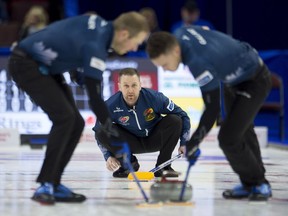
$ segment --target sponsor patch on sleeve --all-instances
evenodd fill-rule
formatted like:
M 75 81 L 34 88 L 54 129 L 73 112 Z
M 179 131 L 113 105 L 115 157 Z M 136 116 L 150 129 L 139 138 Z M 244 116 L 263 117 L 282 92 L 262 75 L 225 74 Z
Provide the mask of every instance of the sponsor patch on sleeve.
M 200 87 L 201 87 L 207 84 L 211 81 L 213 80 L 213 75 L 208 71 L 204 71 L 203 73 L 196 78 L 196 80 L 198 83 Z
M 170 98 L 169 103 L 167 107 L 167 108 L 169 111 L 173 111 L 174 109 L 174 103 Z
M 104 61 L 98 58 L 94 57 L 92 57 L 90 61 L 90 66 L 99 70 L 104 71 L 106 69 L 106 65 Z

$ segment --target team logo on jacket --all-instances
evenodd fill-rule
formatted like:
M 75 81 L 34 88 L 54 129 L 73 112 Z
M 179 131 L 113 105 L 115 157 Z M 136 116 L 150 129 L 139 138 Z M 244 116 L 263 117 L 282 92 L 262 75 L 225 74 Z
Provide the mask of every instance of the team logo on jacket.
M 120 124 L 125 125 L 129 124 L 127 123 L 129 120 L 129 116 L 121 116 L 120 118 L 119 116 L 118 122 L 119 120 Z
M 200 87 L 201 87 L 207 84 L 213 80 L 213 76 L 210 72 L 206 70 L 206 72 L 205 70 L 202 74 L 195 78 L 195 79 L 198 83 Z
M 145 121 L 150 121 L 154 119 L 155 118 L 155 114 L 153 109 L 151 108 L 149 108 L 145 110 L 143 114 L 145 118 Z
M 168 103 L 167 108 L 169 111 L 173 111 L 174 109 L 175 104 L 174 103 L 170 98 L 169 100 L 169 105 Z

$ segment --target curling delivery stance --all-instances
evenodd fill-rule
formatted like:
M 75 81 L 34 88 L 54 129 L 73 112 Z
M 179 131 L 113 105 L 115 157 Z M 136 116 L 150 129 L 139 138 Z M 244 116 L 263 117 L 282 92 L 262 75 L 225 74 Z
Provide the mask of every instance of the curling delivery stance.
M 32 199 L 38 202 L 48 204 L 53 204 L 56 202 L 83 202 L 86 198 L 84 195 L 75 193 L 70 189 L 61 183 L 61 177 L 72 155 L 81 135 L 84 125 L 84 121 L 77 108 L 71 91 L 69 87 L 65 82 L 62 74 L 66 71 L 74 70 L 78 68 L 82 68 L 84 73 L 77 77 L 82 77 L 83 84 L 86 88 L 89 97 L 90 107 L 102 124 L 103 130 L 110 136 L 117 136 L 117 131 L 111 128 L 111 120 L 109 116 L 109 112 L 101 96 L 101 89 L 102 73 L 105 69 L 105 60 L 108 55 L 108 50 L 112 49 L 119 54 L 123 54 L 129 51 L 137 50 L 138 45 L 142 43 L 148 34 L 149 28 L 145 17 L 135 12 L 129 12 L 121 15 L 113 21 L 107 21 L 96 15 L 84 15 L 66 19 L 53 23 L 43 30 L 31 35 L 20 42 L 17 47 L 13 50 L 9 63 L 9 71 L 19 88 L 23 89 L 32 99 L 36 104 L 40 106 L 52 122 L 52 127 L 49 135 L 45 157 L 40 173 L 37 180 L 41 185 L 35 192 Z
M 162 67 L 167 70 L 175 71 L 181 61 L 188 66 L 191 72 L 199 84 L 205 105 L 198 127 L 187 144 L 187 148 L 186 152 L 188 160 L 192 160 L 197 159 L 195 149 L 201 142 L 212 127 L 220 111 L 220 83 L 224 84 L 225 117 L 222 123 L 218 136 L 219 144 L 232 168 L 239 176 L 241 184 L 232 189 L 223 192 L 224 198 L 231 199 L 249 198 L 251 200 L 266 200 L 273 195 L 271 189 L 269 182 L 265 179 L 265 169 L 262 160 L 258 141 L 254 130 L 253 121 L 261 105 L 270 91 L 271 85 L 270 72 L 257 53 L 249 44 L 235 40 L 229 36 L 219 32 L 200 27 L 183 27 L 178 30 L 174 36 L 166 32 L 157 32 L 152 34 L 148 40 L 147 45 L 147 51 L 149 56 L 154 64 Z
M 112 127 L 116 129 L 124 136 L 129 145 L 131 152 L 130 159 L 135 171 L 139 169 L 139 164 L 135 154 L 154 152 L 158 151 L 160 152 L 156 163 L 156 167 L 161 164 L 169 160 L 180 138 L 180 145 L 178 151 L 183 153 L 185 144 L 189 138 L 190 126 L 190 120 L 186 112 L 184 111 L 171 100 L 161 93 L 151 89 L 141 87 L 140 79 L 140 75 L 136 69 L 132 68 L 125 68 L 119 71 L 119 91 L 113 95 L 106 101 L 113 123 Z M 104 156 L 108 170 L 113 171 L 113 177 L 126 179 L 131 170 L 124 168 L 123 159 L 119 157 L 116 158 L 117 147 L 112 145 L 107 142 L 106 136 L 99 131 L 100 122 L 97 122 L 94 128 L 97 142 Z M 178 173 L 174 171 L 170 164 L 154 173 L 156 177 L 161 177 L 164 171 L 170 171 L 170 177 L 178 177 Z

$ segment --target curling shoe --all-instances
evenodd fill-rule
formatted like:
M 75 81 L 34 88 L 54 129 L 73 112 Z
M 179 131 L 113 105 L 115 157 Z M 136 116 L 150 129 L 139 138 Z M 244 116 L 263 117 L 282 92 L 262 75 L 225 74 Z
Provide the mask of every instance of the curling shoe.
M 54 191 L 54 195 L 55 201 L 59 202 L 63 202 L 78 203 L 82 202 L 86 200 L 86 198 L 85 196 L 81 194 L 77 194 L 73 192 L 68 188 L 65 186 L 61 184 L 55 186 Z
M 250 196 L 251 192 L 251 187 L 247 187 L 241 184 L 236 186 L 232 189 L 226 190 L 222 194 L 225 199 L 237 199 L 248 198 Z
M 130 172 L 130 170 L 129 169 L 125 169 L 121 166 L 119 169 L 114 172 L 113 173 L 113 177 L 118 178 L 127 178 Z M 135 172 L 139 170 L 140 166 L 137 159 L 133 154 L 132 157 L 131 163 L 133 168 Z
M 261 185 L 255 186 L 252 187 L 252 191 L 250 195 L 249 196 L 249 200 L 252 201 L 267 201 L 271 196 L 272 198 L 272 192 L 271 187 L 270 185 L 266 183 L 262 183 Z
M 154 173 L 154 176 L 157 177 L 164 177 L 177 178 L 179 175 L 179 173 L 174 170 L 171 166 L 166 166 L 168 167 L 164 167 L 164 168 L 159 170 Z
M 42 183 L 40 187 L 36 189 L 36 190 L 32 198 L 31 199 L 38 202 L 42 204 L 53 205 L 55 202 L 54 193 L 54 189 L 53 184 L 46 182 L 44 183 Z
M 130 173 L 128 169 L 123 169 L 125 168 L 121 167 L 119 169 L 114 172 L 113 173 L 113 177 L 118 178 L 127 178 L 129 174 Z

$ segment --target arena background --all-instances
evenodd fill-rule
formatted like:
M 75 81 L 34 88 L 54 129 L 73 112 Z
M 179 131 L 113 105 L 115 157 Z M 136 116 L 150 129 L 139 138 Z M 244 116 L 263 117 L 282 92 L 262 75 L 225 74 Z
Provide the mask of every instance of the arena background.
M 248 42 L 260 52 L 260 54 L 271 70 L 282 77 L 285 89 L 288 82 L 288 76 L 286 75 L 288 68 L 288 46 L 287 42 L 288 34 L 288 14 L 286 11 L 288 4 L 286 0 L 257 0 L 253 1 L 243 0 L 222 0 L 218 1 L 208 0 L 197 0 L 201 11 L 201 18 L 206 19 L 213 23 L 216 29 L 227 33 L 238 39 L 243 40 Z M 43 5 L 48 11 L 51 23 L 59 19 L 92 11 L 97 13 L 107 19 L 113 19 L 122 12 L 133 10 L 138 10 L 144 7 L 151 7 L 156 11 L 160 29 L 169 31 L 172 24 L 180 19 L 180 9 L 185 0 L 124 0 L 120 1 L 110 0 L 103 1 L 73 0 L 56 1 L 56 0 L 12 0 L 3 2 L 7 3 L 9 15 L 9 23 L 20 24 L 23 19 L 25 13 L 31 5 L 36 4 Z M 37 121 L 28 122 L 19 120 L 17 115 L 22 115 L 22 118 L 31 120 L 33 117 L 39 119 L 35 113 L 42 113 L 37 107 L 27 100 L 24 93 L 17 90 L 9 78 L 9 74 L 6 69 L 6 65 L 10 52 L 9 44 L 0 44 L 0 99 L 1 103 L 0 118 L 0 128 L 8 128 L 12 127 L 21 128 L 20 133 L 46 133 L 49 123 L 44 131 L 35 129 L 40 127 Z M 127 57 L 121 58 L 117 61 L 134 62 L 138 62 L 137 66 L 145 68 L 139 68 L 141 73 L 142 82 L 149 87 L 162 91 L 178 103 L 182 104 L 185 110 L 189 112 L 190 117 L 192 116 L 193 125 L 196 126 L 201 110 L 201 104 L 200 95 L 184 95 L 188 88 L 193 88 L 196 86 L 191 86 L 181 83 L 181 74 L 177 75 L 180 81 L 175 83 L 169 81 L 173 80 L 168 73 L 163 73 L 155 68 L 146 58 L 138 58 Z M 263 114 L 259 114 L 255 122 L 257 126 L 262 125 L 267 126 L 269 130 L 269 141 L 277 142 L 282 145 L 287 145 L 287 115 L 285 115 L 285 137 L 282 141 L 279 136 L 279 122 L 278 114 Z M 88 109 L 87 99 L 84 91 L 73 84 L 71 85 L 75 94 L 75 98 L 80 109 L 83 110 L 84 115 L 88 115 L 86 123 L 91 125 L 95 120 L 89 112 L 85 114 Z M 109 77 L 104 81 L 110 83 L 110 88 L 104 90 L 104 96 L 108 96 L 116 91 L 115 84 L 117 70 L 121 65 L 116 66 L 114 61 L 114 66 L 111 64 L 112 69 L 104 74 Z M 168 91 L 172 84 L 173 88 L 181 86 L 178 95 L 173 95 L 173 91 Z M 287 113 L 287 104 L 288 98 L 287 90 L 285 90 L 285 113 Z M 189 107 L 186 97 L 193 98 L 192 104 L 193 108 Z M 11 38 L 2 31 L 0 35 L 4 35 L 13 41 L 13 38 Z M 159 82 L 164 76 L 164 83 Z M 32 111 L 33 115 L 29 115 Z

